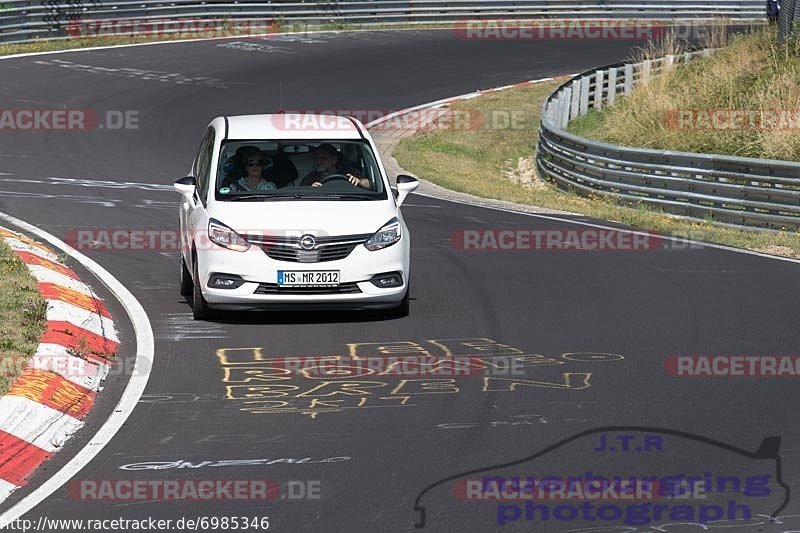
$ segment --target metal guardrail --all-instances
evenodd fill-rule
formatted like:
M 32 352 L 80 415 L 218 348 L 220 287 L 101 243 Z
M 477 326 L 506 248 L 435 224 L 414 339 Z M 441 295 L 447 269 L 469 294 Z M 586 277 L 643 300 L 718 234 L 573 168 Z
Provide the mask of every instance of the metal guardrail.
M 24 42 L 68 37 L 67 26 L 77 21 L 119 19 L 144 20 L 166 18 L 217 19 L 274 19 L 287 24 L 400 24 L 444 23 L 470 19 L 515 18 L 611 18 L 664 20 L 708 19 L 766 20 L 766 11 L 763 0 L 648 0 L 641 2 L 630 0 L 311 0 L 275 0 L 269 1 L 247 0 L 210 0 L 206 1 L 188 0 L 157 1 L 149 0 L 108 2 L 101 0 L 46 0 L 40 1 L 0 0 L 0 42 Z
M 680 64 L 708 54 L 709 49 L 677 56 L 668 56 L 635 64 L 617 64 L 596 69 L 580 75 L 560 86 L 543 104 L 537 158 L 537 168 L 540 176 L 561 188 L 580 194 L 612 197 L 625 203 L 643 204 L 697 219 L 710 219 L 720 223 L 775 229 L 800 230 L 800 163 L 720 155 L 633 148 L 613 145 L 584 138 L 565 131 L 570 120 L 586 114 L 591 107 L 597 109 L 613 104 L 618 95 L 629 95 L 636 85 Z
M 782 0 L 780 3 L 780 11 L 778 19 L 779 34 L 781 39 L 784 39 L 794 32 L 798 31 L 798 25 L 800 25 L 800 1 L 796 0 Z

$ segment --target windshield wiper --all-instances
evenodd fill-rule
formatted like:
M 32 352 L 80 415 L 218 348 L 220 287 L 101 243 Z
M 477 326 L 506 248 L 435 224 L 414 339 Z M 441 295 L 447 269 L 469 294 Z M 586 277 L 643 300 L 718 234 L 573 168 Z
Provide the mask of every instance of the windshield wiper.
M 295 199 L 299 199 L 304 197 L 304 195 L 299 193 L 295 193 L 293 194 L 263 194 L 243 195 L 230 198 L 230 201 L 238 201 L 261 200 L 278 200 Z
M 339 195 L 326 195 L 321 198 L 327 199 L 334 200 L 371 200 L 375 199 L 374 195 L 368 194 L 343 194 Z

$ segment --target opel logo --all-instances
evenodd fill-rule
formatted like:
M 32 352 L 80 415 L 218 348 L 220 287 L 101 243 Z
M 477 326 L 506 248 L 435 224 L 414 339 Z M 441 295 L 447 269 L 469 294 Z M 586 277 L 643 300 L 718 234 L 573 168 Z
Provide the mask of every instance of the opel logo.
M 310 250 L 314 249 L 316 245 L 316 241 L 314 235 L 306 234 L 301 237 L 300 241 L 300 245 L 302 249 L 306 250 Z

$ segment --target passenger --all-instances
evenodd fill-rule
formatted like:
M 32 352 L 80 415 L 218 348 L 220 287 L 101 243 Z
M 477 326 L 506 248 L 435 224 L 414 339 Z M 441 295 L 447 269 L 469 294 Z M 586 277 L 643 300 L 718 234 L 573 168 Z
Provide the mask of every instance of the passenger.
M 337 150 L 330 144 L 326 143 L 321 145 L 314 151 L 315 166 L 315 170 L 305 176 L 300 185 L 318 187 L 322 185 L 321 181 L 332 175 L 337 174 L 344 175 L 351 184 L 364 188 L 371 189 L 372 187 L 369 179 L 360 177 L 357 170 L 351 165 L 346 164 Z
M 229 157 L 222 167 L 224 174 L 224 178 L 220 187 L 230 187 L 232 183 L 244 174 L 246 170 L 245 167 L 246 162 L 251 155 L 261 152 L 257 147 L 250 145 L 246 145 L 238 148 L 233 156 Z
M 268 158 L 260 150 L 259 152 L 250 154 L 245 163 L 245 170 L 244 175 L 234 182 L 231 186 L 231 192 L 237 192 L 277 191 L 277 188 L 275 184 L 265 178 L 265 169 L 268 163 Z

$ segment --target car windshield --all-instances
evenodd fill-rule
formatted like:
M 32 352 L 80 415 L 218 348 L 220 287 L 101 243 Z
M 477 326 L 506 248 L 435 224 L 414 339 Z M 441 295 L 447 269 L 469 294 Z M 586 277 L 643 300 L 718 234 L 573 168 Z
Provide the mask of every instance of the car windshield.
M 387 195 L 376 159 L 368 143 L 364 141 L 325 141 L 321 140 L 283 141 L 226 141 L 221 145 L 216 184 L 216 199 L 223 201 L 269 201 L 303 199 L 330 200 L 350 200 L 354 201 L 387 199 Z

